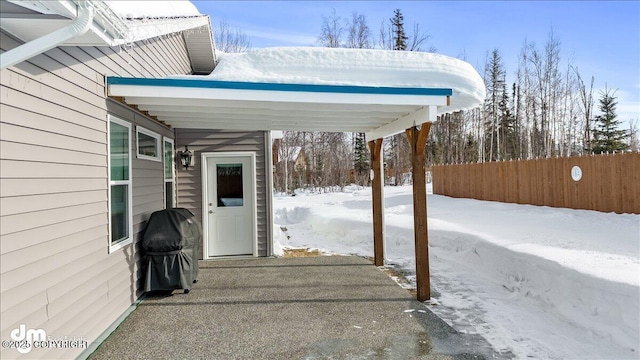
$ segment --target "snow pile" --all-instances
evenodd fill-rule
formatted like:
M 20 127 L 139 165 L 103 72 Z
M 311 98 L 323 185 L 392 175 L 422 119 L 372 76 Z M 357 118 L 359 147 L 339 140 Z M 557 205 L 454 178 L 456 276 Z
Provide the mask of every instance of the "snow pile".
M 566 359 L 582 358 L 603 359 L 637 358 L 640 350 L 640 215 L 606 213 L 450 198 L 436 195 L 428 195 L 431 281 L 433 298 L 429 307 L 459 331 L 483 335 L 498 351 L 513 353 L 517 358 Z M 350 188 L 347 192 L 318 195 L 300 194 L 295 197 L 275 197 L 275 222 L 286 227 L 286 235 L 276 228 L 278 247 L 316 248 L 322 251 L 369 256 L 373 255 L 370 188 Z M 408 273 L 408 279 L 415 281 L 411 187 L 385 188 L 386 262 Z
M 266 83 L 278 83 L 324 85 L 343 85 L 381 87 L 435 88 L 451 88 L 453 92 L 451 106 L 439 108 L 439 112 L 451 112 L 476 107 L 485 99 L 485 87 L 482 79 L 473 66 L 459 59 L 432 53 L 382 50 L 309 47 L 276 47 L 258 49 L 244 53 L 232 53 L 220 54 L 219 63 L 215 69 L 208 77 L 192 77 L 207 80 L 215 80 Z
M 201 15 L 193 3 L 187 0 L 179 1 L 156 1 L 152 3 L 149 1 L 136 1 L 108 0 L 104 3 L 120 17 L 126 19 L 169 18 L 195 16 Z

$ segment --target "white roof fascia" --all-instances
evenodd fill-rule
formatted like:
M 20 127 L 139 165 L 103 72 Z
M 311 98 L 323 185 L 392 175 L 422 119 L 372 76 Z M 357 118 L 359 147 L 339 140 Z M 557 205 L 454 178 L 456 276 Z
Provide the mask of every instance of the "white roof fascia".
M 395 96 L 384 94 L 336 93 L 275 91 L 259 90 L 245 90 L 202 88 L 184 88 L 136 85 L 126 85 L 110 84 L 109 89 L 109 96 L 126 96 L 140 97 L 173 98 L 240 101 L 278 102 L 330 104 L 391 105 L 428 105 L 447 106 L 447 96 L 410 95 Z

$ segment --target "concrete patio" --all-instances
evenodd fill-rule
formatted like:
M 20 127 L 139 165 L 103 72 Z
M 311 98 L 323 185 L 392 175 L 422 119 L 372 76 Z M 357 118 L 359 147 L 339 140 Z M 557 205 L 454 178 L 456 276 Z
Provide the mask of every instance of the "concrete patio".
M 149 295 L 139 306 L 89 358 L 94 359 L 370 359 L 480 359 L 506 357 L 496 353 L 480 336 L 459 334 L 432 313 L 421 303 L 366 259 L 349 256 L 323 256 L 302 258 L 270 258 L 212 261 L 201 261 L 199 280 L 188 295 L 176 290 L 170 295 Z

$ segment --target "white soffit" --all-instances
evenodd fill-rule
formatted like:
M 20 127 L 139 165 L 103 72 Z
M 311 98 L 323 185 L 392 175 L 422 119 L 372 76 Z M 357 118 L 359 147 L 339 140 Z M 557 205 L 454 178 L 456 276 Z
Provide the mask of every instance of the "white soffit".
M 122 97 L 127 104 L 135 106 L 174 128 L 193 128 L 239 130 L 294 130 L 338 132 L 366 132 L 368 139 L 380 138 L 401 132 L 414 125 L 435 121 L 438 106 L 446 106 L 452 89 L 414 88 L 393 88 L 354 86 L 283 84 L 193 80 L 183 79 L 148 79 L 109 77 L 107 81 L 109 96 Z

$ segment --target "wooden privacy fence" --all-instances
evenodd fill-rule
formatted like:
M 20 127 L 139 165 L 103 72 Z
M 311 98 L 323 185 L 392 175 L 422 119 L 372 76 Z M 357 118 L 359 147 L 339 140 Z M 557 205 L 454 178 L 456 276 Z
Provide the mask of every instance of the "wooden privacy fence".
M 595 155 L 581 157 L 553 158 L 519 161 L 492 162 L 472 164 L 448 165 L 436 165 L 432 167 L 433 185 L 434 194 L 475 199 L 534 205 L 593 210 L 608 212 L 640 214 L 640 153 L 626 153 L 622 154 Z

